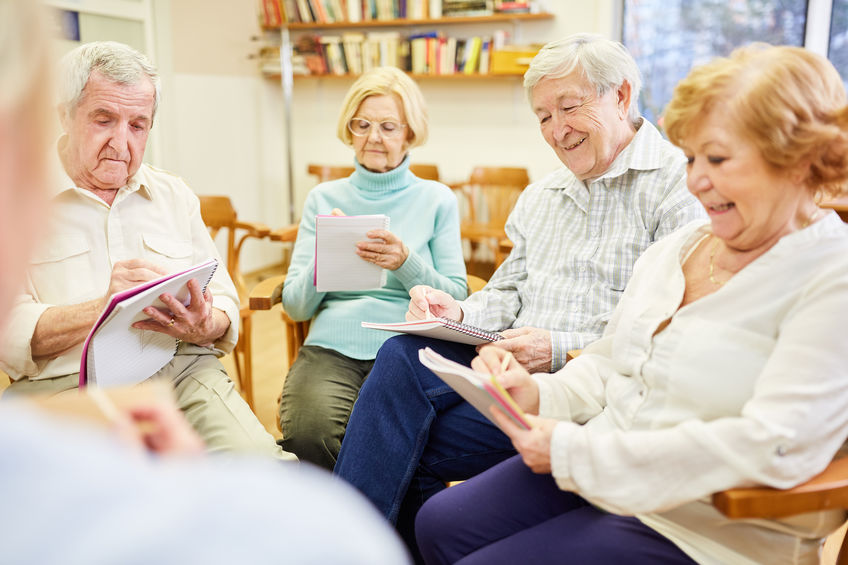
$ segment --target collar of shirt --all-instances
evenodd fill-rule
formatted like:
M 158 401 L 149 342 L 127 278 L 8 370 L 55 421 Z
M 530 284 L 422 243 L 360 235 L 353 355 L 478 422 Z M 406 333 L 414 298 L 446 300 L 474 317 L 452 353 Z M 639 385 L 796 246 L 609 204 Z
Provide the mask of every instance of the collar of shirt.
M 63 135 L 57 140 L 55 158 L 53 161 L 53 175 L 54 181 L 51 185 L 51 199 L 56 199 L 62 194 L 69 191 L 81 192 L 89 196 L 94 197 L 92 192 L 77 185 L 64 168 L 59 152 L 59 148 L 67 136 Z M 138 171 L 130 178 L 127 184 L 119 189 L 118 195 L 126 194 L 130 194 L 137 191 L 142 195 L 151 200 L 153 199 L 153 193 L 149 190 L 145 174 L 146 168 L 146 164 L 142 164 Z

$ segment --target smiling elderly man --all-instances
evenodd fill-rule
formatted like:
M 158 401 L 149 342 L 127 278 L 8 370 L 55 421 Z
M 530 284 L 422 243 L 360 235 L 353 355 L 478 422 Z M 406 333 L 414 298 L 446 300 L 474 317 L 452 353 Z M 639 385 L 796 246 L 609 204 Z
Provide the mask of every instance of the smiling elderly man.
M 640 116 L 637 107 L 640 79 L 636 63 L 622 45 L 596 36 L 581 34 L 548 44 L 534 57 L 523 83 L 542 134 L 564 166 L 524 190 L 506 224 L 506 232 L 515 247 L 485 288 L 460 303 L 438 290 L 416 286 L 410 293 L 408 319 L 423 318 L 429 312 L 503 334 L 505 339 L 495 342 L 531 372 L 552 372 L 564 366 L 567 350 L 581 348 L 599 338 L 630 277 L 634 262 L 651 243 L 705 213 L 685 187 L 685 157 Z M 419 506 L 449 481 L 467 479 L 515 453 L 507 437 L 418 361 L 418 349 L 428 347 L 467 366 L 476 353 L 472 346 L 401 335 L 388 340 L 381 349 L 354 408 L 334 471 L 366 494 L 391 522 L 396 522 L 411 549 L 415 550 L 412 522 Z
M 83 342 L 112 294 L 219 255 L 201 219 L 198 199 L 180 178 L 141 163 L 160 97 L 159 76 L 144 56 L 123 44 L 100 41 L 78 47 L 63 59 L 59 113 L 64 133 L 57 145 L 62 174 L 52 201 L 51 236 L 30 264 L 25 292 L 16 302 L 0 363 L 13 380 L 7 394 L 57 393 L 77 387 Z M 169 294 L 161 296 L 170 312 L 146 308 L 149 320 L 133 324 L 136 328 L 163 333 L 181 340 L 176 357 L 152 378 L 167 379 L 173 384 L 180 407 L 211 451 L 256 451 L 280 458 L 290 458 L 276 444 L 235 389 L 218 357 L 233 349 L 238 333 L 238 297 L 225 269 L 218 269 L 204 293 L 196 279 L 188 283 L 191 300 L 187 308 Z

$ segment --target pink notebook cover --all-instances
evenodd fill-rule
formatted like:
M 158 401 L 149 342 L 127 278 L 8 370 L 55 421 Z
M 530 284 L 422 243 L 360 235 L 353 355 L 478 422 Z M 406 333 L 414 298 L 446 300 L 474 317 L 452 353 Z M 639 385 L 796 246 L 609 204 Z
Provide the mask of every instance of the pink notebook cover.
M 89 345 L 96 332 L 113 311 L 117 305 L 131 297 L 135 296 L 148 289 L 166 282 L 176 277 L 201 270 L 207 266 L 214 263 L 217 268 L 217 259 L 210 259 L 210 260 L 185 270 L 167 275 L 147 282 L 132 288 L 121 291 L 112 295 L 106 307 L 98 318 L 85 340 L 82 351 L 79 379 L 79 386 L 84 387 L 87 383 L 87 357 Z M 202 285 L 204 290 L 209 281 Z M 215 269 L 213 267 L 212 275 Z

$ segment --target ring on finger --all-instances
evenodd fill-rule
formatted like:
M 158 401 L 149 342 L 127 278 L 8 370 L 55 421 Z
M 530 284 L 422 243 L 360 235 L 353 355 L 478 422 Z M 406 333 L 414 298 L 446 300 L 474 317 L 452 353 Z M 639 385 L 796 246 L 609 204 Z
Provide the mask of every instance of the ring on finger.
M 169 327 L 173 327 L 175 323 L 175 318 L 172 316 L 170 319 L 170 320 L 167 325 Z

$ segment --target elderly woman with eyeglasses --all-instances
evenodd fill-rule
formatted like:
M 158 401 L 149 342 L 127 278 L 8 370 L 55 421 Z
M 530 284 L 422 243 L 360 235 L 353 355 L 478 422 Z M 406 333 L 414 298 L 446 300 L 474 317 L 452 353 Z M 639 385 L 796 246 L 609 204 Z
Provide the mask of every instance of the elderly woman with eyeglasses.
M 360 327 L 361 321 L 388 322 L 402 321 L 408 306 L 410 288 L 424 284 L 443 290 L 459 300 L 467 296 L 466 277 L 460 239 L 457 200 L 448 187 L 438 182 L 419 179 L 409 169 L 409 149 L 424 143 L 428 136 L 426 107 L 420 89 L 405 73 L 393 67 L 380 67 L 364 73 L 345 95 L 337 131 L 338 138 L 355 151 L 355 171 L 350 177 L 319 184 L 308 194 L 282 296 L 284 310 L 295 320 L 311 320 L 308 336 L 285 380 L 279 412 L 284 448 L 303 459 L 332 471 L 353 404 L 383 342 L 394 334 Z M 315 215 L 332 214 L 343 215 L 387 214 L 391 230 L 374 230 L 367 233 L 368 239 L 356 243 L 356 253 L 364 260 L 389 270 L 386 283 L 381 289 L 365 291 L 318 292 L 314 285 Z

